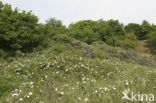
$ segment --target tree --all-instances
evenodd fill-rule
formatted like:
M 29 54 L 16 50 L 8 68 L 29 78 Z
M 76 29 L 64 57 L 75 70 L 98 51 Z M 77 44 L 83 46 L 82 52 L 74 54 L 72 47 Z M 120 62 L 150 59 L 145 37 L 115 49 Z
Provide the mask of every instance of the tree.
M 150 23 L 148 23 L 145 19 L 142 23 L 141 27 L 141 31 L 140 40 L 143 40 L 147 39 L 148 34 L 150 34 L 152 30 Z
M 110 19 L 112 20 L 107 21 L 108 25 L 111 27 L 112 31 L 112 33 L 113 35 L 122 36 L 124 35 L 124 27 L 122 23 L 121 24 L 118 20 L 114 20 Z
M 97 22 L 89 20 L 83 20 L 85 21 L 80 21 L 74 24 L 71 24 L 69 27 L 68 35 L 71 37 L 75 38 L 79 40 L 87 43 L 90 44 L 93 42 L 98 40 L 99 38 L 99 36 L 97 32 L 98 28 L 97 26 Z
M 147 41 L 147 47 L 149 48 L 152 55 L 156 55 L 156 32 L 153 32 L 151 36 Z
M 124 29 L 126 33 L 132 33 L 133 31 L 134 35 L 136 35 L 138 39 L 141 39 L 142 38 L 141 31 L 141 26 L 139 24 L 133 23 L 128 23 L 130 24 L 126 25 Z
M 46 20 L 46 23 L 52 27 L 57 28 L 63 26 L 62 23 L 62 21 L 60 20 L 58 20 L 54 18 L 49 18 L 51 19 Z
M 119 46 L 120 44 L 120 42 L 119 41 L 123 39 L 124 35 L 123 24 L 119 23 L 119 22 L 118 20 L 114 20 L 104 21 L 101 19 L 97 21 L 98 25 L 98 31 L 97 31 L 100 36 L 100 39 L 110 45 L 115 46 Z
M 131 33 L 126 33 L 123 40 L 121 42 L 121 47 L 128 49 L 131 48 L 131 49 L 135 49 L 135 48 L 137 45 L 137 39 L 136 34 L 135 36 L 133 32 Z
M 97 21 L 98 25 L 98 30 L 97 31 L 99 35 L 101 40 L 107 42 L 105 41 L 109 38 L 108 37 L 112 36 L 112 28 L 106 23 L 108 22 L 101 19 Z
M 152 32 L 156 32 L 156 25 L 152 24 L 151 28 L 152 30 Z
M 23 52 L 29 52 L 33 51 L 33 49 L 43 44 L 44 41 L 46 37 L 46 35 L 44 35 L 44 31 L 40 24 L 38 24 L 38 17 L 32 14 L 32 12 L 20 11 L 16 8 L 15 10 L 12 10 L 11 6 L 7 4 L 2 4 L 4 3 L 0 2 L 0 45 L 1 43 L 0 47 L 1 51 L 6 52 L 13 53 L 13 55 L 16 50 L 20 50 Z
M 67 30 L 65 26 L 63 25 L 61 20 L 58 20 L 54 18 L 51 18 L 46 21 L 47 28 L 48 26 L 48 30 L 49 34 L 48 32 L 50 38 L 51 37 L 52 37 L 57 34 L 65 34 Z

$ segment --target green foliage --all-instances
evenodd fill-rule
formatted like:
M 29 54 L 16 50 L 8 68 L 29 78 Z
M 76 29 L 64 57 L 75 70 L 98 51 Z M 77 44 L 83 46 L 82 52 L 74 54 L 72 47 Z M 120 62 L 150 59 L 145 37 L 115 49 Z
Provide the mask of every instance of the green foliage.
M 123 49 L 122 47 L 127 48 L 135 48 L 137 41 L 137 37 L 141 37 L 141 39 L 145 39 L 147 34 L 149 34 L 148 46 L 151 50 L 151 53 L 156 54 L 156 32 L 152 32 L 156 30 L 155 26 L 153 24 L 150 32 L 151 26 L 145 20 L 141 26 L 141 31 L 134 30 L 136 25 L 133 25 L 127 28 L 125 33 L 123 24 L 120 23 L 116 20 L 102 21 L 104 20 L 95 21 L 87 20 L 78 22 L 69 26 L 69 31 L 62 25 L 61 21 L 53 18 L 48 20 L 46 24 L 38 24 L 38 18 L 30 12 L 20 11 L 16 9 L 12 11 L 11 6 L 5 4 L 5 5 L 0 2 L 0 56 L 6 57 L 9 55 L 15 55 L 16 58 L 11 57 L 8 59 L 0 58 L 0 103 L 41 103 L 96 103 L 128 103 L 129 101 L 122 100 L 123 92 L 128 89 L 136 93 L 147 93 L 147 91 L 152 94 L 156 94 L 155 90 L 156 80 L 156 71 L 155 67 L 156 63 L 150 58 L 138 55 L 135 51 Z M 45 48 L 50 41 L 50 47 L 38 52 L 25 54 L 22 52 L 31 52 L 35 50 L 41 50 L 44 46 Z M 143 33 L 143 37 L 139 34 Z M 114 46 L 122 46 L 120 47 L 113 47 Z M 152 65 L 153 67 L 148 67 Z
M 65 34 L 67 30 L 65 26 L 63 25 L 61 20 L 58 20 L 54 18 L 51 18 L 46 21 L 46 25 L 48 29 L 48 33 L 49 37 L 52 37 L 57 34 Z
M 137 45 L 137 37 L 133 34 L 135 33 L 128 33 L 126 34 L 125 35 L 124 39 L 121 43 L 122 47 L 128 49 L 128 48 L 135 49 L 135 48 Z
M 123 30 L 124 27 L 122 23 L 121 22 L 120 24 L 118 20 L 111 20 L 107 21 L 107 22 L 109 26 L 110 26 L 112 30 L 111 30 L 113 35 L 122 36 L 124 35 L 124 28 Z
M 8 53 L 4 50 L 0 49 L 0 57 L 3 57 L 4 58 L 8 56 Z
M 147 40 L 147 48 L 148 46 L 152 55 L 156 55 L 156 32 L 154 32 L 150 35 L 152 36 Z
M 121 42 L 120 44 L 121 38 L 118 36 L 112 35 L 114 36 L 112 36 L 108 37 L 110 36 L 107 37 L 105 42 L 110 45 L 113 46 L 120 46 Z
M 62 44 L 58 44 L 54 45 L 54 47 L 52 48 L 52 52 L 53 51 L 57 54 L 64 52 L 66 49 L 66 47 Z
M 98 59 L 94 58 L 94 59 L 83 57 L 79 54 L 71 55 L 69 51 L 68 54 L 63 54 L 58 56 L 52 53 L 45 55 L 34 55 L 34 54 L 30 57 L 18 58 L 12 62 L 9 63 L 5 61 L 0 63 L 0 95 L 1 93 L 0 103 L 21 103 L 19 102 L 28 103 L 38 103 L 42 102 L 49 103 L 87 103 L 85 102 L 92 103 L 129 103 L 129 101 L 123 100 L 122 101 L 123 91 L 128 89 L 134 93 L 138 93 L 138 91 L 142 93 L 146 93 L 147 92 L 156 95 L 155 88 L 156 83 L 154 78 L 156 78 L 156 71 L 155 67 L 150 67 L 127 63 L 119 61 L 115 61 L 106 59 Z M 135 56 L 134 54 L 130 55 L 127 51 L 126 54 L 122 53 L 124 59 L 131 56 Z M 8 76 L 11 78 L 13 79 L 9 79 Z
M 129 23 L 129 24 L 125 26 L 117 20 L 112 20 L 105 21 L 101 19 L 97 21 L 87 20 L 80 21 L 70 25 L 68 29 L 63 25 L 61 20 L 58 20 L 54 18 L 51 18 L 46 21 L 46 24 L 39 24 L 38 21 L 38 17 L 32 14 L 32 12 L 20 11 L 17 8 L 13 10 L 10 5 L 1 3 L 0 1 L 0 45 L 0 56 L 2 57 L 13 56 L 21 53 L 16 53 L 19 51 L 22 53 L 27 53 L 35 51 L 41 50 L 45 47 L 47 47 L 51 42 L 49 41 L 57 41 L 63 43 L 69 43 L 69 44 L 74 40 L 71 38 L 74 38 L 81 41 L 91 45 L 93 42 L 102 41 L 112 46 L 119 47 L 123 47 L 127 49 L 129 48 L 134 49 L 137 44 L 137 39 L 142 40 L 149 38 L 150 38 L 153 32 L 156 32 L 156 27 L 154 24 L 150 24 L 145 20 L 143 21 L 141 25 L 134 23 Z
M 145 19 L 140 26 L 140 24 L 133 23 L 129 23 L 129 24 L 125 26 L 125 32 L 129 33 L 132 32 L 137 36 L 137 39 L 142 40 L 144 40 L 148 38 L 148 34 L 149 34 L 154 31 L 155 31 L 155 29 L 154 25 L 150 25 L 150 23 L 148 23 Z
M 75 38 L 79 40 L 87 43 L 90 44 L 93 42 L 98 40 L 99 38 L 99 36 L 97 32 L 97 23 L 95 21 L 87 20 L 83 20 L 85 21 L 80 21 L 76 23 L 69 26 L 69 30 L 68 35 L 71 37 Z
M 105 41 L 108 39 L 106 38 L 112 35 L 111 31 L 112 32 L 110 25 L 109 27 L 107 23 L 107 22 L 101 19 L 97 21 L 98 25 L 98 31 L 97 31 L 99 35 L 101 40 L 104 41 Z
M 9 78 L 4 77 L 0 77 L 0 99 L 5 95 L 7 95 L 13 90 L 17 87 L 17 83 L 15 87 L 15 83 L 14 85 L 12 81 L 13 81 L 13 80 Z
M 141 31 L 141 26 L 139 24 L 133 23 L 129 23 L 129 24 L 124 27 L 126 28 L 124 28 L 126 33 L 128 33 L 132 32 L 136 35 L 138 39 L 141 39 L 142 38 Z
M 97 49 L 95 54 L 96 58 L 105 59 L 106 59 L 106 55 L 107 56 L 103 51 Z
M 123 25 L 118 22 L 119 21 L 115 20 L 103 21 L 102 19 L 96 22 L 98 22 L 98 34 L 100 35 L 100 39 L 110 45 L 115 46 L 119 46 L 119 42 L 122 38 L 123 34 L 124 36 Z
M 82 41 L 87 43 L 90 44 L 95 41 L 101 40 L 107 43 L 108 44 L 115 46 L 118 46 L 119 44 L 119 40 L 121 40 L 122 39 L 124 35 L 123 24 L 121 24 L 116 20 L 102 21 L 104 20 L 93 21 L 89 20 L 85 20 L 83 21 L 78 22 L 74 24 L 72 24 L 70 25 L 68 35 Z
M 55 35 L 52 39 L 55 41 L 65 43 L 71 43 L 72 42 L 72 38 L 71 38 L 65 34 L 57 34 L 59 35 Z
M 141 31 L 140 40 L 144 40 L 147 39 L 147 35 L 151 33 L 152 32 L 152 28 L 150 24 L 145 20 L 142 22 L 141 29 Z
M 20 50 L 23 52 L 32 52 L 34 48 L 35 48 L 40 45 L 43 45 L 45 42 L 46 34 L 45 36 L 45 31 L 42 24 L 38 24 L 38 18 L 35 16 L 30 12 L 22 11 L 17 10 L 19 9 L 12 10 L 11 6 L 7 4 L 2 4 L 2 2 L 0 2 L 0 22 L 0 49 L 6 52 L 12 52 L 14 55 L 14 53 L 16 50 Z
M 156 25 L 152 24 L 151 28 L 152 30 L 152 32 L 156 32 Z

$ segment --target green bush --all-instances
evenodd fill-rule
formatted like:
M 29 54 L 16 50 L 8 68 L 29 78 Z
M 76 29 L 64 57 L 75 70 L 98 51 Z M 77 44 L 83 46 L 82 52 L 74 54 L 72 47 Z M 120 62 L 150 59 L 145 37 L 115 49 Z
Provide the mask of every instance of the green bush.
M 8 56 L 8 53 L 5 51 L 1 49 L 0 50 L 0 57 L 3 57 L 4 58 Z
M 114 36 L 110 36 L 106 37 L 106 39 L 105 43 L 109 44 L 107 45 L 116 46 L 121 46 L 121 40 L 120 36 L 118 36 L 112 35 Z
M 123 24 L 119 23 L 119 21 L 115 20 L 104 21 L 102 20 L 95 21 L 87 20 L 83 20 L 85 21 L 80 21 L 74 24 L 71 24 L 69 27 L 68 35 L 79 40 L 88 43 L 86 44 L 90 44 L 96 41 L 102 40 L 103 41 L 110 45 L 115 46 L 119 46 L 120 42 L 119 41 L 123 38 L 124 34 Z
M 66 49 L 65 45 L 61 44 L 57 44 L 53 46 L 55 47 L 52 48 L 52 52 L 53 51 L 58 54 L 64 52 Z
M 17 9 L 13 10 L 10 5 L 6 4 L 3 4 L 1 1 L 0 4 L 0 41 L 0 49 L 4 51 L 4 52 L 8 52 L 10 55 L 10 52 L 13 53 L 17 50 L 21 50 L 23 52 L 32 52 L 34 48 L 35 48 L 40 45 L 43 45 L 45 42 L 46 35 L 45 34 L 46 31 L 44 25 L 38 24 L 38 17 L 34 15 L 30 12 L 20 11 Z
M 53 38 L 53 40 L 57 41 L 57 42 L 70 43 L 72 42 L 72 38 L 69 37 L 65 34 L 57 34 L 59 35 L 55 35 Z
M 137 45 L 137 37 L 132 33 L 128 33 L 126 34 L 125 35 L 124 40 L 121 41 L 121 46 L 124 48 L 129 49 L 127 48 L 135 49 L 135 48 Z
M 149 48 L 152 55 L 156 55 L 156 32 L 154 32 L 150 35 L 152 36 L 147 40 L 147 47 Z
M 46 21 L 46 26 L 48 29 L 48 35 L 51 39 L 54 35 L 61 34 L 65 34 L 67 31 L 66 27 L 63 25 L 61 20 L 58 20 L 54 18 L 51 18 Z
M 3 78 L 5 77 L 0 77 L 0 98 L 4 96 L 2 95 L 7 95 L 9 93 L 13 90 L 14 90 L 16 86 L 14 85 L 11 79 Z
M 69 36 L 75 38 L 88 44 L 90 44 L 95 41 L 99 40 L 99 36 L 96 30 L 97 30 L 97 25 L 96 27 L 97 23 L 95 21 L 87 20 L 85 21 L 80 21 L 74 24 L 70 25 L 68 33 Z
M 96 50 L 96 54 L 95 54 L 97 58 L 104 59 L 106 59 L 106 55 L 107 56 L 104 52 L 100 50 Z
M 154 26 L 155 25 L 150 25 L 145 19 L 140 26 L 140 24 L 133 23 L 129 23 L 129 24 L 125 26 L 125 31 L 126 33 L 133 32 L 137 37 L 137 39 L 142 40 L 148 39 L 147 38 L 148 34 L 149 34 L 154 31 L 155 31 Z

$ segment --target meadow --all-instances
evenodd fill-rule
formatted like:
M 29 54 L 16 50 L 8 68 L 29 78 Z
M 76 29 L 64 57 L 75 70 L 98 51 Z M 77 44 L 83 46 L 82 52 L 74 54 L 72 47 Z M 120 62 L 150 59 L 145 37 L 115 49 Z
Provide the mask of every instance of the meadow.
M 65 49 L 67 45 L 66 46 L 57 41 L 54 46 L 46 50 L 30 54 L 24 57 L 11 58 L 7 61 L 2 59 L 0 65 L 0 103 L 129 103 L 132 101 L 126 100 L 122 100 L 124 90 L 125 91 L 132 91 L 135 93 L 139 93 L 152 94 L 156 95 L 156 71 L 155 66 L 147 66 L 142 64 L 130 62 L 126 62 L 118 59 L 114 59 L 101 56 L 102 54 L 95 57 L 90 56 L 86 55 L 86 51 L 82 55 L 82 51 L 86 50 L 80 45 L 75 47 L 75 49 L 71 49 L 67 50 Z M 103 51 L 104 54 L 109 53 L 111 56 L 110 52 Z M 83 50 L 78 52 L 77 48 L 81 49 Z M 143 103 L 147 103 L 147 101 L 143 101 Z M 108 46 L 106 43 L 104 47 Z M 87 50 L 90 48 L 86 46 Z M 76 42 L 83 43 L 78 41 Z M 82 44 L 85 45 L 87 46 L 87 44 Z
M 155 97 L 156 95 L 156 24 L 151 24 L 144 19 L 141 24 L 133 23 L 124 24 L 115 19 L 106 20 L 101 19 L 97 20 L 82 20 L 72 23 L 68 26 L 63 25 L 62 21 L 55 18 L 50 18 L 43 23 L 39 23 L 39 17 L 34 15 L 32 11 L 21 10 L 10 5 L 0 1 L 0 103 L 129 103 L 133 102 L 140 103 L 156 103 Z M 44 11 L 46 12 L 51 13 L 48 11 Z

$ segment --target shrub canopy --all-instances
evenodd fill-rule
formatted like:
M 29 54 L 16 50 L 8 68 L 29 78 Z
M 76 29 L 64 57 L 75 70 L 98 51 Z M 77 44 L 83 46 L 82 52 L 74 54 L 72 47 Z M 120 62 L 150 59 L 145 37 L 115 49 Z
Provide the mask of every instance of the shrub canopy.
M 150 35 L 152 36 L 147 40 L 147 48 L 148 46 L 152 55 L 156 55 L 156 32 L 154 32 Z
M 10 52 L 14 53 L 16 50 L 20 50 L 23 52 L 30 52 L 34 49 L 33 48 L 40 46 L 38 45 L 43 45 L 43 43 L 45 39 L 46 36 L 42 34 L 45 34 L 46 30 L 43 26 L 42 24 L 38 24 L 38 17 L 33 15 L 32 12 L 20 11 L 16 8 L 14 11 L 9 4 L 3 4 L 1 1 L 0 3 L 0 47 L 1 51 Z

